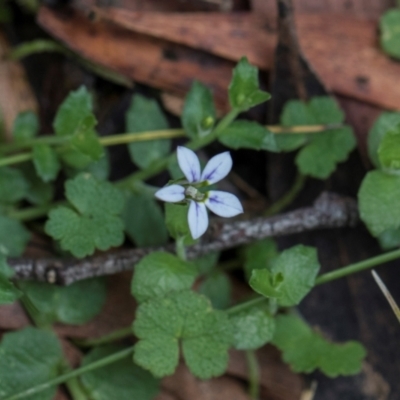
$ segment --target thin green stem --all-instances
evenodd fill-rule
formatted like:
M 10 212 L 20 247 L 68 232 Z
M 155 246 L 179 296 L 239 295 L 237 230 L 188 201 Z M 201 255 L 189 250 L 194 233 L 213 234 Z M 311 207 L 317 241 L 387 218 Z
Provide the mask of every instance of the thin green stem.
M 89 400 L 89 398 L 85 392 L 81 384 L 78 379 L 78 378 L 74 377 L 76 378 L 72 378 L 65 382 L 65 384 L 73 400 Z
M 307 179 L 305 175 L 298 173 L 294 182 L 292 186 L 287 193 L 286 193 L 278 200 L 274 203 L 265 211 L 264 216 L 271 216 L 277 214 L 291 204 L 299 194 L 304 187 Z
M 268 301 L 268 299 L 263 296 L 256 295 L 258 296 L 248 300 L 240 303 L 234 306 L 233 306 L 226 310 L 229 314 L 235 314 L 248 309 L 252 307 Z
M 55 378 L 26 390 L 20 392 L 14 395 L 8 397 L 3 400 L 16 400 L 23 399 L 27 397 L 41 392 L 51 387 L 58 385 L 67 381 L 84 373 L 100 368 L 118 361 L 132 354 L 133 350 L 133 346 L 123 350 L 84 366 L 61 375 Z
M 143 141 L 147 141 L 161 139 L 167 139 L 185 136 L 185 131 L 182 129 L 169 129 L 165 130 L 151 131 L 139 133 L 128 133 L 106 136 L 99 138 L 100 143 L 104 146 L 109 146 L 125 144 Z
M 8 217 L 21 221 L 27 221 L 39 218 L 47 215 L 50 210 L 57 206 L 63 205 L 68 203 L 65 201 L 59 201 L 61 202 L 52 203 L 34 207 L 30 207 L 25 209 L 20 210 L 10 211 L 7 214 Z
M 248 370 L 249 386 L 249 395 L 252 400 L 259 400 L 260 394 L 260 370 L 258 361 L 256 355 L 255 351 L 249 349 L 246 353 L 246 357 Z
M 169 163 L 173 161 L 176 154 L 172 154 L 162 159 L 147 168 L 134 173 L 131 175 L 121 180 L 117 184 L 119 188 L 129 188 L 140 180 L 144 181 L 160 173 L 168 167 Z M 238 116 L 238 110 L 231 110 L 218 124 L 212 132 L 206 136 L 189 141 L 185 146 L 191 149 L 196 150 L 202 148 L 214 141 L 223 130 Z
M 23 154 L 19 154 L 3 158 L 0 158 L 0 167 L 16 164 L 28 161 L 32 159 L 32 153 L 21 153 Z
M 67 49 L 60 44 L 52 40 L 44 39 L 38 39 L 33 41 L 24 43 L 16 47 L 10 54 L 9 58 L 13 60 L 18 60 L 32 54 L 38 53 L 49 52 L 58 52 L 63 54 L 68 55 Z
M 321 275 L 315 280 L 315 286 L 333 281 L 340 278 L 369 269 L 381 264 L 400 258 L 400 249 L 398 249 L 393 251 L 379 255 L 357 263 L 355 263 Z M 265 297 L 260 295 L 249 300 L 238 304 L 226 310 L 230 314 L 234 314 L 246 310 L 267 300 Z
M 356 273 L 360 272 L 364 270 L 369 269 L 381 264 L 400 258 L 400 249 L 398 249 L 393 251 L 382 254 L 357 263 L 351 264 L 345 267 L 320 275 L 316 280 L 315 284 L 318 285 L 326 283 Z
M 64 144 L 70 140 L 70 136 L 63 136 L 63 137 L 52 135 L 44 135 L 33 139 L 29 139 L 19 142 L 13 142 L 0 145 L 0 153 L 6 154 L 24 149 L 29 149 L 36 145 L 40 144 L 55 145 L 60 145 Z
M 83 347 L 91 347 L 110 343 L 127 337 L 132 336 L 132 327 L 130 326 L 112 332 L 107 335 L 105 335 L 101 337 L 93 339 L 79 340 L 74 341 L 78 346 Z

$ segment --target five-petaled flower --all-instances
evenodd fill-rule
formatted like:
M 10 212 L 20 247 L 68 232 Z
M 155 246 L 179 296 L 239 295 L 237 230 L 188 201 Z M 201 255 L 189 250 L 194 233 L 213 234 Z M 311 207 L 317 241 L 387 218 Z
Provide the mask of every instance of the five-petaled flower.
M 199 189 L 213 184 L 221 180 L 228 175 L 232 167 L 232 159 L 229 152 L 225 152 L 217 155 L 211 158 L 206 165 L 202 173 L 199 160 L 193 151 L 180 145 L 177 149 L 177 157 L 179 166 L 186 178 L 182 184 L 171 184 L 157 191 L 154 195 L 161 200 L 174 203 L 185 201 L 189 202 L 188 220 L 189 228 L 193 238 L 196 239 L 203 235 L 208 226 L 208 216 L 206 207 L 219 216 L 224 217 L 233 217 L 243 212 L 242 205 L 237 197 L 227 192 L 215 190 L 201 191 Z

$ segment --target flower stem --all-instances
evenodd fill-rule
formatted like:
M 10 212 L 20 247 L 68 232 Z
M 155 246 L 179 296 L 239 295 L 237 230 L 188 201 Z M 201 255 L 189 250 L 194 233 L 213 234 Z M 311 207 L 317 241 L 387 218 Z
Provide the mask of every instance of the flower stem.
M 260 371 L 258 362 L 255 351 L 249 349 L 246 353 L 247 365 L 248 369 L 249 385 L 249 394 L 251 400 L 259 400 L 260 378 Z
M 268 208 L 264 213 L 265 216 L 270 216 L 274 215 L 278 213 L 284 209 L 292 203 L 304 187 L 307 179 L 308 178 L 300 173 L 299 172 L 292 186 L 287 193 L 286 193 L 279 199 Z
M 184 242 L 185 240 L 185 236 L 179 236 L 176 240 L 176 253 L 179 259 L 186 261 L 187 259 L 186 250 Z
M 131 326 L 129 326 L 112 332 L 99 338 L 82 340 L 75 340 L 74 343 L 79 346 L 82 347 L 91 347 L 110 343 L 120 339 L 122 339 L 133 335 Z
M 235 314 L 248 309 L 256 305 L 258 305 L 269 300 L 265 297 L 260 295 L 256 295 L 258 296 L 248 300 L 240 303 L 234 306 L 233 306 L 226 310 L 228 314 Z
M 132 354 L 133 350 L 133 346 L 128 348 L 110 355 L 94 362 L 84 366 L 61 375 L 55 378 L 43 383 L 10 396 L 3 400 L 16 400 L 23 399 L 27 397 L 41 392 L 51 387 L 58 385 L 67 381 L 82 374 L 105 366 L 111 364 L 124 358 Z

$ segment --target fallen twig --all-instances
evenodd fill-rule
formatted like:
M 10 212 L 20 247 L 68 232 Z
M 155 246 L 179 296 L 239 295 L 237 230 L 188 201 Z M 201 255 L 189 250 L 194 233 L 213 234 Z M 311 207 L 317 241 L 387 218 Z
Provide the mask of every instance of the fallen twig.
M 187 255 L 190 260 L 210 252 L 223 250 L 264 238 L 280 236 L 319 229 L 352 226 L 356 225 L 359 219 L 355 200 L 330 193 L 323 193 L 315 202 L 312 207 L 303 208 L 290 212 L 272 217 L 260 217 L 249 220 L 228 222 L 219 220 L 215 221 L 199 243 L 187 248 Z M 27 279 L 65 285 L 88 278 L 112 274 L 131 269 L 146 255 L 155 251 L 162 251 L 173 252 L 175 248 L 172 244 L 163 247 L 141 248 L 113 252 L 80 260 L 72 259 L 64 260 L 56 258 L 25 259 L 21 258 L 9 260 L 9 264 L 15 270 L 15 279 Z

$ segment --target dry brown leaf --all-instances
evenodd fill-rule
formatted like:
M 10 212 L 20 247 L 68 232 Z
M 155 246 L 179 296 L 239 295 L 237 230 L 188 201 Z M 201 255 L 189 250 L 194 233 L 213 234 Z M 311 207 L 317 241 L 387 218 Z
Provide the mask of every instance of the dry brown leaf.
M 6 59 L 11 49 L 3 33 L 0 30 L 0 108 L 6 131 L 6 136 L 10 139 L 11 132 L 15 117 L 22 111 L 32 110 L 37 113 L 38 105 L 27 79 L 25 72 L 21 64 L 16 61 L 10 61 Z
M 163 379 L 162 383 L 162 387 L 182 400 L 250 400 L 244 389 L 235 379 L 227 377 L 214 378 L 209 380 L 203 381 L 195 378 L 182 362 L 178 367 L 174 375 Z
M 4 305 L 0 306 L 0 329 L 7 330 L 12 330 L 21 329 L 29 325 L 30 325 L 30 321 L 23 308 L 18 301 L 14 303 L 9 305 Z
M 337 93 L 386 108 L 400 109 L 400 87 L 393 84 L 400 74 L 400 64 L 392 60 L 381 51 L 377 44 L 377 24 L 373 21 L 340 15 L 322 14 L 311 15 L 298 14 L 296 20 L 300 42 L 303 52 L 327 87 Z M 145 34 L 157 38 L 161 38 L 220 56 L 236 62 L 245 54 L 253 64 L 263 69 L 271 69 L 276 41 L 275 28 L 275 20 L 251 13 L 233 14 L 209 13 L 205 14 L 197 13 L 184 14 L 178 13 L 138 13 L 109 8 L 99 10 L 101 17 L 133 32 Z M 203 80 L 203 73 L 192 77 Z M 68 45 L 74 46 L 72 39 Z M 157 86 L 156 80 L 152 85 Z
M 346 15 L 350 15 L 358 17 L 366 17 L 377 18 L 388 8 L 393 7 L 394 3 L 392 0 L 310 0 L 293 0 L 293 2 L 296 12 L 305 13 L 341 13 Z M 251 0 L 251 7 L 253 11 L 267 16 L 276 15 L 276 0 Z
M 216 102 L 221 109 L 228 110 L 226 91 L 232 74 L 232 63 L 206 53 L 200 54 L 195 50 L 131 32 L 120 27 L 102 22 L 92 22 L 76 11 L 72 10 L 61 12 L 42 7 L 38 14 L 38 21 L 40 25 L 56 38 L 63 42 L 74 51 L 88 59 L 135 80 L 183 97 L 189 89 L 194 79 L 199 79 L 209 86 L 213 91 Z

